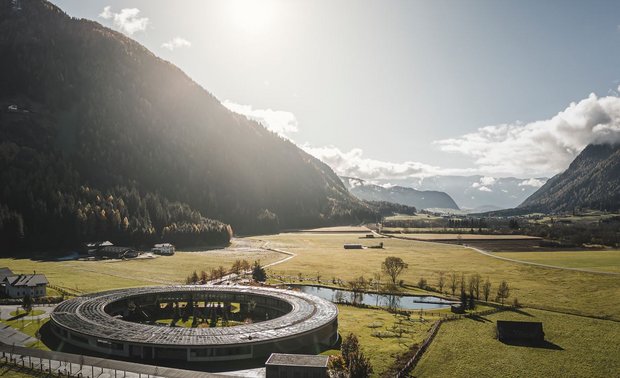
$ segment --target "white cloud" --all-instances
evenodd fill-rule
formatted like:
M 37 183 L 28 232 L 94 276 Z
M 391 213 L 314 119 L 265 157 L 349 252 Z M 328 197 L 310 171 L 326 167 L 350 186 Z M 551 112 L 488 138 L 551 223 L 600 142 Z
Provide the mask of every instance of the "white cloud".
M 488 187 L 491 186 L 495 184 L 496 180 L 494 177 L 485 176 L 480 178 L 478 182 L 474 182 L 472 185 L 472 188 L 478 188 L 478 190 L 487 192 L 491 192 L 494 191 Z
M 361 178 L 367 180 L 383 180 L 433 176 L 438 175 L 457 174 L 472 173 L 466 170 L 446 170 L 438 167 L 412 161 L 397 163 L 379 160 L 363 157 L 363 149 L 355 148 L 347 152 L 342 151 L 338 148 L 333 146 L 319 147 L 313 147 L 307 144 L 300 147 L 310 154 L 316 157 L 328 165 L 339 175 Z
M 532 178 L 525 180 L 520 183 L 519 182 L 519 186 L 528 186 L 537 188 L 542 186 L 546 183 L 544 182 L 546 181 L 535 178 Z
M 179 37 L 175 37 L 169 41 L 163 43 L 161 46 L 162 47 L 172 51 L 177 48 L 182 47 L 191 47 L 191 42 L 183 38 Z
M 294 133 L 298 131 L 298 121 L 293 113 L 286 111 L 267 109 L 253 109 L 251 105 L 243 105 L 232 102 L 228 100 L 226 100 L 221 103 L 230 110 L 236 113 L 243 115 L 252 120 L 259 122 L 268 129 L 282 136 L 286 136 L 290 133 Z
M 131 36 L 136 32 L 145 30 L 150 20 L 146 17 L 138 17 L 140 10 L 136 8 L 123 8 L 120 12 L 116 13 L 112 11 L 110 6 L 106 6 L 99 15 L 102 18 L 108 20 L 112 20 L 113 24 L 117 29 L 126 34 Z
M 483 127 L 474 132 L 455 138 L 435 141 L 442 151 L 460 153 L 474 158 L 480 172 L 497 175 L 544 175 L 556 173 L 564 170 L 582 149 L 590 143 L 614 143 L 620 141 L 620 98 L 613 96 L 598 98 L 594 93 L 577 103 L 572 103 L 565 109 L 550 119 L 532 122 L 524 124 L 520 122 Z

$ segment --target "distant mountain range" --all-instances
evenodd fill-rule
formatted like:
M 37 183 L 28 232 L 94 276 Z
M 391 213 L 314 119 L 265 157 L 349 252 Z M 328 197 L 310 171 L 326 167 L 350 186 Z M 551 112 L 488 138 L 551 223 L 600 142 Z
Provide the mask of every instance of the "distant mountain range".
M 524 179 L 512 177 L 492 177 L 477 175 L 471 176 L 434 176 L 423 178 L 416 178 L 381 180 L 373 180 L 373 183 L 383 187 L 389 187 L 396 186 L 415 189 L 419 191 L 432 191 L 443 192 L 453 199 L 461 210 L 468 212 L 483 212 L 516 207 L 545 183 L 548 179 L 544 177 Z
M 53 248 L 74 245 L 85 240 L 112 240 L 146 244 L 163 239 L 200 243 L 207 242 L 219 243 L 228 240 L 231 228 L 243 232 L 265 232 L 279 229 L 350 223 L 376 218 L 377 213 L 348 192 L 336 174 L 326 165 L 257 123 L 228 110 L 212 95 L 172 64 L 159 58 L 134 40 L 92 21 L 72 18 L 54 5 L 44 0 L 0 1 L 0 215 L 0 244 L 9 245 L 24 241 L 35 247 Z
M 416 207 L 418 210 L 430 208 L 437 208 L 458 210 L 459 208 L 453 199 L 446 193 L 437 191 L 421 191 L 407 187 L 397 186 L 385 187 L 368 183 L 361 179 L 349 177 L 341 177 L 342 181 L 352 194 L 361 199 L 369 201 L 383 201 L 401 204 Z
M 574 160 L 566 170 L 550 179 L 546 184 L 519 205 L 518 210 L 537 211 L 548 213 L 571 211 L 575 209 L 584 208 L 615 211 L 620 209 L 620 145 L 600 144 L 587 146 Z

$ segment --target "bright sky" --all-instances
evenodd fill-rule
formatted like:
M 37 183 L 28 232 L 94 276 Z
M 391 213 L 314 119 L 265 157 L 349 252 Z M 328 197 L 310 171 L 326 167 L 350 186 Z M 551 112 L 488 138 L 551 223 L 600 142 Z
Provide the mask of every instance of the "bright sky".
M 191 0 L 174 2 L 150 0 L 51 0 L 71 16 L 91 19 L 129 35 L 164 59 L 174 63 L 233 110 L 257 119 L 331 165 L 338 173 L 367 178 L 414 177 L 438 174 L 476 174 L 525 177 L 550 176 L 564 169 L 585 145 L 594 141 L 616 139 L 620 129 L 620 100 L 617 93 L 620 82 L 620 1 L 490 1 L 236 0 Z

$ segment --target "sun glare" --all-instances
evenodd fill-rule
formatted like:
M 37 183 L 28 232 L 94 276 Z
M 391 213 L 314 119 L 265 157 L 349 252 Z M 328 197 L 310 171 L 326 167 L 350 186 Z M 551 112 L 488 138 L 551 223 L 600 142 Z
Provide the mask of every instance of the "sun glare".
M 245 0 L 233 0 L 228 3 L 232 21 L 235 26 L 245 31 L 254 33 L 262 31 L 268 28 L 273 21 L 276 11 L 273 1 Z

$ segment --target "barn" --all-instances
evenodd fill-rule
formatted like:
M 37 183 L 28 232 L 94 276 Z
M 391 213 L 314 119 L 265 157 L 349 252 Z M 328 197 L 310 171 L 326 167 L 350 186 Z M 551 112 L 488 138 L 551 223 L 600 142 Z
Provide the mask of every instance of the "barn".
M 540 322 L 513 321 L 497 320 L 497 339 L 503 342 L 510 344 L 512 343 L 517 344 L 539 344 L 544 342 L 543 324 Z

